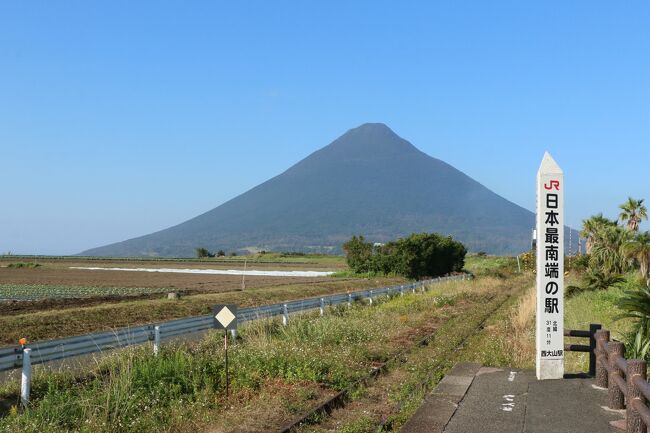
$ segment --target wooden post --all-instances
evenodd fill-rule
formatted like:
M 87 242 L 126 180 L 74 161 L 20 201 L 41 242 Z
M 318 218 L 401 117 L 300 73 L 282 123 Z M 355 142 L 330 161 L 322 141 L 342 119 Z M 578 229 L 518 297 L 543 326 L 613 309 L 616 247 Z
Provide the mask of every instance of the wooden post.
M 609 409 L 624 409 L 624 396 L 623 392 L 619 387 L 614 377 L 617 376 L 623 377 L 623 373 L 616 363 L 616 358 L 619 356 L 624 357 L 624 344 L 621 342 L 613 341 L 608 344 L 607 348 L 609 365 L 608 390 Z
M 596 333 L 596 386 L 603 388 L 608 388 L 608 373 L 605 367 L 607 358 L 606 359 L 607 354 L 605 350 L 605 345 L 609 342 L 610 334 L 608 330 L 598 330 Z
M 590 335 L 589 340 L 590 344 L 589 361 L 589 375 L 593 377 L 596 375 L 596 356 L 595 352 L 596 348 L 596 340 L 595 335 L 597 331 L 601 329 L 601 324 L 590 324 L 590 329 L 589 327 Z
M 627 403 L 626 418 L 627 428 L 626 433 L 646 433 L 647 429 L 640 415 L 633 407 L 632 401 L 639 400 L 641 404 L 645 406 L 646 402 L 646 399 L 639 388 L 634 383 L 634 379 L 639 376 L 644 382 L 646 379 L 646 362 L 642 360 L 628 360 L 626 380 L 627 384 Z

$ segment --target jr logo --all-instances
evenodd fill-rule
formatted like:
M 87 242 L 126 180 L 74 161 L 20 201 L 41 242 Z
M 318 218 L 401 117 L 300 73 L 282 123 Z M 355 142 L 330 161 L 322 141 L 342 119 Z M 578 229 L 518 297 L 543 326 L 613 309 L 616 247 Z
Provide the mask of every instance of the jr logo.
M 560 187 L 560 182 L 557 180 L 552 180 L 548 183 L 550 184 L 544 184 L 544 188 L 547 190 L 550 190 L 554 188 L 559 191 Z

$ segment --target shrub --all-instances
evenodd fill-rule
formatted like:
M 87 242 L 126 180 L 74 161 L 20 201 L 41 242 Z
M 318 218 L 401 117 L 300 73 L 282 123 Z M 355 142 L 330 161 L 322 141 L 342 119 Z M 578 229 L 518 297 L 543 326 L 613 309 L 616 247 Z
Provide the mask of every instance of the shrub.
M 205 258 L 214 257 L 214 254 L 210 253 L 210 251 L 203 247 L 199 247 L 195 249 L 197 257 L 198 258 Z
M 419 233 L 379 246 L 366 242 L 363 236 L 354 236 L 343 245 L 348 265 L 355 273 L 372 273 L 395 274 L 415 279 L 444 275 L 453 272 L 459 272 L 463 269 L 465 256 L 467 251 L 463 244 L 452 239 L 436 233 Z
M 6 266 L 9 268 L 29 268 L 31 269 L 41 267 L 41 265 L 37 263 L 31 262 L 20 262 L 16 263 L 11 263 Z

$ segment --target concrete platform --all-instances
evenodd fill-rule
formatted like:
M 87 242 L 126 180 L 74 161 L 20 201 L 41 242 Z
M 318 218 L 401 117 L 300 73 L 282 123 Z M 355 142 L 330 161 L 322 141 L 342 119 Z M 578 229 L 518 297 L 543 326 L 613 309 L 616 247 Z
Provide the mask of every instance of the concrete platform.
M 476 364 L 463 363 L 456 365 L 427 398 L 411 419 L 401 429 L 402 433 L 603 433 L 621 432 L 612 426 L 623 418 L 622 411 L 612 411 L 606 408 L 607 391 L 595 387 L 593 379 L 576 377 L 557 380 L 537 381 L 534 372 L 527 370 L 486 368 Z

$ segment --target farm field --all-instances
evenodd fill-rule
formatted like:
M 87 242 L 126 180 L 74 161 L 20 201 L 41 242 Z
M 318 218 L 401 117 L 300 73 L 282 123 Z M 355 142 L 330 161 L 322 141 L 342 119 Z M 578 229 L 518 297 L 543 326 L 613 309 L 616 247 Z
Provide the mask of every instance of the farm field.
M 368 279 L 333 277 L 289 277 L 245 276 L 246 289 L 242 291 L 242 277 L 233 275 L 192 274 L 71 269 L 76 266 L 103 266 L 131 268 L 148 267 L 211 269 L 226 269 L 297 270 L 339 271 L 346 268 L 341 257 L 307 257 L 305 263 L 253 263 L 233 262 L 223 263 L 215 259 L 199 261 L 195 260 L 92 260 L 73 258 L 60 259 L 46 258 L 31 261 L 39 266 L 7 267 L 11 263 L 26 263 L 4 258 L 0 263 L 0 297 L 11 296 L 30 300 L 0 302 L 0 344 L 14 344 L 20 338 L 25 337 L 31 341 L 61 337 L 204 314 L 208 313 L 213 303 L 235 303 L 242 306 L 252 306 L 288 300 L 397 284 L 404 279 L 383 277 Z M 167 292 L 176 292 L 182 295 L 179 300 L 167 300 Z
M 242 275 L 222 275 L 104 270 L 73 269 L 80 267 L 91 267 L 133 269 L 142 268 L 157 269 L 166 268 L 176 270 L 201 270 L 270 271 L 325 271 L 334 272 L 341 269 L 344 264 L 338 257 L 340 264 L 330 265 L 320 263 L 300 264 L 276 263 L 222 263 L 218 261 L 209 261 L 111 260 L 100 259 L 82 260 L 75 258 L 58 258 L 42 259 L 25 262 L 9 260 L 5 257 L 0 262 L 0 299 L 34 300 L 48 297 L 55 298 L 86 298 L 112 296 L 113 300 L 122 296 L 155 294 L 175 291 L 183 294 L 206 293 L 214 293 L 238 289 L 242 287 Z M 287 283 L 316 283 L 329 280 L 327 276 L 311 277 L 254 276 L 246 275 L 246 288 L 258 288 Z

